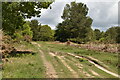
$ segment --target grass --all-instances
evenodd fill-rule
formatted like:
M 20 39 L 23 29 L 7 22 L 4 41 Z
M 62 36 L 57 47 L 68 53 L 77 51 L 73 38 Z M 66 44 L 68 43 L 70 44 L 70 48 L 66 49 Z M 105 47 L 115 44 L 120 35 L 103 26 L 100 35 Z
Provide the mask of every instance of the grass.
M 45 69 L 43 65 L 42 61 L 39 54 L 37 53 L 33 55 L 30 54 L 21 56 L 22 57 L 11 57 L 7 60 L 9 60 L 9 62 L 4 63 L 3 69 L 2 73 L 3 71 L 3 78 L 43 78 L 45 75 Z M 22 44 L 18 44 L 17 43 L 16 48 L 22 49 L 19 47 L 24 46 L 24 49 L 28 49 L 35 50 L 37 49 L 31 44 L 30 44 L 23 42 Z
M 0 80 L 2 79 L 2 71 L 0 69 Z
M 36 46 L 31 44 L 25 43 L 27 42 L 23 42 L 20 44 L 14 44 L 18 51 L 19 50 L 29 50 L 37 54 L 31 55 L 33 54 L 30 54 L 24 55 L 26 54 L 19 54 L 18 56 L 14 57 L 12 57 L 8 58 L 8 62 L 4 63 L 2 73 L 3 78 L 45 78 L 46 73 L 45 69 L 46 70 L 40 55 L 39 53 L 39 49 L 41 49 L 44 53 L 47 60 L 48 61 L 52 64 L 54 68 L 57 73 L 59 78 L 73 78 L 73 76 L 69 69 L 65 66 L 57 56 L 54 56 L 54 57 L 49 54 L 49 50 L 50 51 L 64 52 L 62 53 L 68 52 L 76 54 L 76 55 L 91 56 L 101 61 L 108 66 L 111 71 L 117 73 L 118 71 L 116 67 L 116 65 L 118 62 L 118 55 L 113 53 L 101 52 L 89 50 L 78 48 L 70 46 L 68 46 L 61 44 L 56 44 L 53 42 L 36 42 L 38 43 L 42 46 L 38 49 L 38 46 Z M 114 76 L 108 74 L 101 70 L 97 68 L 93 65 L 84 59 L 77 59 L 71 56 L 65 56 L 65 61 L 73 70 L 77 72 L 80 78 L 84 78 L 88 77 L 86 75 L 81 72 L 83 71 L 89 73 L 90 75 L 95 77 L 96 78 L 114 78 Z M 82 70 L 81 68 L 80 70 L 78 66 L 76 66 L 76 63 L 82 64 L 83 66 Z M 101 76 L 97 76 L 93 74 L 93 73 L 89 71 L 92 70 L 98 73 Z
M 118 54 L 116 53 L 115 55 L 115 53 L 101 52 L 91 50 L 81 49 L 83 48 L 78 48 L 71 46 L 69 46 L 61 44 L 56 44 L 53 42 L 38 42 L 38 43 L 45 45 L 47 49 L 48 48 L 48 46 L 51 51 L 64 52 L 68 52 L 73 53 L 79 55 L 88 56 L 92 56 L 94 58 L 98 59 L 98 60 L 103 62 L 105 65 L 106 65 L 110 67 L 108 69 L 113 72 L 118 73 L 118 69 L 116 65 L 118 64 Z
M 83 59 L 77 59 L 72 57 L 72 56 L 66 56 L 68 60 L 69 59 L 70 61 L 67 61 L 69 64 L 77 72 L 78 72 L 79 75 L 82 77 L 85 78 L 86 76 L 85 74 L 83 75 L 83 73 L 81 74 L 81 72 L 78 71 L 79 69 L 78 66 L 75 66 L 76 62 L 77 64 L 82 64 L 83 65 L 83 68 L 80 71 L 83 71 L 89 73 L 91 76 L 94 76 L 95 78 L 99 78 L 102 77 L 102 78 L 108 78 L 109 77 L 109 78 L 114 78 L 114 76 L 110 75 L 102 71 L 100 69 L 97 68 L 96 67 L 87 61 Z M 101 75 L 101 76 L 96 76 L 96 75 L 94 75 L 89 71 L 92 70 L 98 73 L 99 75 Z M 72 60 L 72 61 L 71 60 Z M 71 62 L 70 61 L 71 61 Z
M 71 73 L 68 69 L 69 68 L 66 68 L 59 58 L 55 56 L 54 57 L 49 54 L 49 50 L 46 49 L 49 49 L 44 46 L 43 45 L 43 44 L 40 45 L 43 46 L 39 48 L 44 52 L 44 53 L 47 60 L 48 61 L 52 64 L 54 68 L 57 73 L 59 78 L 73 78 L 72 74 Z
M 76 64 L 77 62 L 70 61 L 67 57 L 67 59 L 65 59 L 69 66 L 76 72 L 77 72 L 80 78 L 85 78 L 86 77 L 85 74 L 82 73 L 82 69 L 79 69 L 78 65 L 77 67 Z M 65 56 L 65 58 L 66 58 L 66 57 Z

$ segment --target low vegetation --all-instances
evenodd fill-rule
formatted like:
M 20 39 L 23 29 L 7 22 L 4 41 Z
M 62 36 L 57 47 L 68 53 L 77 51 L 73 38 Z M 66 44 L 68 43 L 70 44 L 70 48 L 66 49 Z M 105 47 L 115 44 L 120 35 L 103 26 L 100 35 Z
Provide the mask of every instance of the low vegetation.
M 50 51 L 63 52 L 65 53 L 68 52 L 83 56 L 90 56 L 99 60 L 110 67 L 110 68 L 113 72 L 118 73 L 119 64 L 118 63 L 118 53 L 113 53 L 105 52 L 101 52 L 90 50 L 88 50 L 84 49 L 71 46 L 69 46 L 61 44 L 57 44 L 54 42 L 48 43 L 47 41 L 46 43 L 44 42 L 41 43 L 45 45 L 48 47 L 49 47 Z M 100 54 L 100 58 L 99 56 Z
M 36 54 L 16 54 L 16 56 L 10 57 L 9 58 L 7 62 L 6 61 L 3 63 L 3 67 L 2 74 L 3 78 L 41 78 L 45 77 L 45 67 L 43 65 L 43 61 L 42 61 L 38 52 L 36 48 L 31 44 L 24 42 L 20 43 L 22 44 L 14 44 L 15 46 L 15 48 L 20 50 L 21 48 L 23 51 L 23 47 L 25 50 L 29 50 L 28 49 L 34 52 L 34 53 Z M 33 51 L 37 51 L 35 52 Z
M 89 10 L 86 4 L 82 3 L 71 2 L 70 4 L 66 4 L 64 8 L 63 13 L 61 17 L 64 20 L 56 26 L 56 30 L 51 30 L 51 26 L 45 25 L 41 25 L 38 20 L 36 20 L 26 21 L 27 18 L 30 18 L 35 16 L 40 17 L 41 9 L 50 7 L 51 9 L 50 5 L 53 2 L 28 2 L 24 3 L 20 2 L 3 2 L 2 5 L 2 22 L 3 27 L 0 30 L 0 42 L 3 44 L 0 44 L 1 49 L 0 52 L 1 59 L 2 59 L 0 63 L 0 70 L 1 68 L 0 75 L 2 71 L 2 77 L 5 78 L 117 78 L 113 74 L 107 73 L 103 70 L 100 69 L 91 63 L 89 62 L 88 58 L 92 60 L 97 64 L 104 67 L 107 71 L 108 70 L 116 75 L 117 75 L 120 69 L 120 65 L 118 60 L 120 51 L 120 28 L 119 26 L 115 26 L 110 28 L 105 31 L 101 31 L 98 29 L 93 30 L 91 27 L 93 22 L 93 20 L 90 16 L 86 16 L 88 15 L 88 10 Z M 73 56 L 68 55 L 68 53 L 74 54 L 75 55 L 83 57 L 81 58 L 77 58 Z

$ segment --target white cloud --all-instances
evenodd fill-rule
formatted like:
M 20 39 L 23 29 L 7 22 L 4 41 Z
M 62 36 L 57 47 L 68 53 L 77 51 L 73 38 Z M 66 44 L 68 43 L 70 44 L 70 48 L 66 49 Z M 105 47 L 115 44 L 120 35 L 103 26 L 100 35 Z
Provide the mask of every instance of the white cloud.
M 118 3 L 116 2 L 106 2 L 102 3 L 104 2 L 97 3 L 99 2 L 94 2 L 92 3 L 88 3 L 88 7 L 90 8 L 89 15 L 90 16 L 93 18 L 93 25 L 92 26 L 96 28 L 101 28 L 101 30 L 105 30 L 109 28 L 110 27 L 114 26 L 115 24 L 115 27 L 118 23 Z
M 89 9 L 89 14 L 88 14 L 93 20 L 93 26 L 92 24 L 93 28 L 92 26 L 93 30 L 95 28 L 101 29 L 99 30 L 104 30 L 104 31 L 110 27 L 116 25 L 117 25 L 118 21 L 118 0 L 98 0 L 100 1 L 96 0 L 76 0 L 77 2 L 81 2 L 87 4 L 87 5 Z M 47 24 L 51 26 L 53 30 L 54 28 L 55 30 L 55 26 L 59 23 L 62 22 L 61 16 L 65 5 L 66 3 L 70 3 L 72 1 L 76 1 L 74 0 L 55 0 L 57 1 L 51 4 L 52 8 L 53 9 L 47 9 L 42 10 L 41 17 L 39 18 L 31 18 L 34 19 L 40 20 L 38 21 L 43 24 Z

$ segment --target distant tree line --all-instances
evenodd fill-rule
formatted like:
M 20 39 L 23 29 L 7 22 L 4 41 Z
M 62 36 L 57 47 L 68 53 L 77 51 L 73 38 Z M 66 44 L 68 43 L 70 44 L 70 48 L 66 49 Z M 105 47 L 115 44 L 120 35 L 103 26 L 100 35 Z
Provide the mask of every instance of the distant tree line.
M 52 30 L 49 25 L 41 25 L 37 20 L 25 21 L 25 18 L 30 18 L 33 16 L 40 16 L 40 10 L 43 8 L 48 8 L 51 3 L 49 2 L 43 2 L 37 3 L 31 2 L 25 3 L 13 2 L 15 3 L 7 2 L 2 4 L 3 10 L 2 8 L 3 16 L 2 18 L 3 22 L 3 30 L 6 34 L 11 36 L 13 40 L 18 41 L 18 42 L 22 40 L 27 41 L 29 41 L 28 42 L 32 40 L 35 41 L 58 41 L 65 42 L 69 40 L 70 41 L 77 43 L 97 42 L 106 43 L 120 43 L 120 28 L 119 26 L 110 28 L 105 32 L 102 31 L 102 32 L 98 29 L 93 30 L 91 27 L 93 20 L 93 19 L 88 16 L 87 16 L 89 8 L 84 4 L 82 3 L 71 2 L 71 4 L 66 4 L 66 6 L 64 8 L 63 14 L 61 17 L 63 20 L 63 22 L 58 24 L 56 27 L 57 28 L 56 30 Z
M 54 31 L 49 27 L 51 26 L 45 25 L 40 25 L 42 24 L 38 25 L 39 24 L 37 20 L 32 20 L 30 23 L 31 31 L 33 32 L 33 36 L 32 40 L 37 41 L 53 41 L 54 39 Z

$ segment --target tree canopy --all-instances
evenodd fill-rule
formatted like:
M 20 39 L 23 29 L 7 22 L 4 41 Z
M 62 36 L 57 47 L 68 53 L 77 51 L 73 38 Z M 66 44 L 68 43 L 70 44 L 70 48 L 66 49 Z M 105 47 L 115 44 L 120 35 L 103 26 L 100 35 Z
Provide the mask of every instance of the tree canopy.
M 52 29 L 49 27 L 51 26 L 45 25 L 38 24 L 40 23 L 36 20 L 31 20 L 30 25 L 31 29 L 33 33 L 33 38 L 31 38 L 35 41 L 47 41 L 54 40 L 54 33 Z
M 23 27 L 24 23 L 25 23 L 24 19 L 29 18 L 33 17 L 31 16 L 36 16 L 40 17 L 41 9 L 44 8 L 48 8 L 49 6 L 52 2 L 2 2 L 2 27 L 5 32 L 10 35 L 13 35 L 14 34 L 16 29 L 21 29 L 19 28 Z
M 44 41 L 50 41 L 54 40 L 54 33 L 48 25 L 45 25 L 41 26 L 40 30 L 39 34 L 40 32 L 39 36 L 39 40 Z
M 91 32 L 91 25 L 93 20 L 88 16 L 87 17 L 88 12 L 88 8 L 85 4 L 81 3 L 70 2 L 72 3 L 70 4 L 66 4 L 66 6 L 64 8 L 63 15 L 60 17 L 64 20 L 63 22 L 58 24 L 57 26 L 56 35 L 56 39 L 62 41 L 67 41 L 68 39 L 72 39 L 76 38 L 80 40 L 80 42 L 85 42 L 85 38 L 87 38 L 89 34 L 88 33 L 90 30 Z
M 29 41 L 31 40 L 33 36 L 33 32 L 31 30 L 30 24 L 31 23 L 27 22 L 23 25 L 23 28 L 19 29 L 17 29 L 13 35 L 13 37 L 12 38 L 16 41 L 18 42 L 22 40 Z
M 107 43 L 120 43 L 120 27 L 119 26 L 117 27 L 112 27 L 108 29 L 105 33 L 104 37 Z
M 99 40 L 102 36 L 102 34 L 100 30 L 99 29 L 95 29 L 94 32 L 96 41 L 97 40 Z
M 62 23 L 60 23 L 56 26 L 57 28 L 56 30 L 52 30 L 49 25 L 41 25 L 37 20 L 25 21 L 26 18 L 30 18 L 35 16 L 40 17 L 41 9 L 44 8 L 48 8 L 52 2 L 2 2 L 2 28 L 5 33 L 9 35 L 15 40 L 26 40 L 28 41 L 32 39 L 32 40 L 37 41 L 48 41 L 55 40 L 62 41 L 62 42 L 70 40 L 70 41 L 80 43 L 85 43 L 89 41 L 93 41 L 94 43 L 94 39 L 96 42 L 113 43 L 120 43 L 120 27 L 118 26 L 109 28 L 106 32 L 102 32 L 98 29 L 93 30 L 91 27 L 93 20 L 88 16 L 87 16 L 89 8 L 85 5 L 87 4 L 81 3 L 71 2 L 70 4 L 66 4 L 66 5 L 64 8 L 63 13 L 61 17 L 63 19 Z
M 31 38 L 35 41 L 39 40 L 38 39 L 40 29 L 41 25 L 38 24 L 40 23 L 36 20 L 31 20 L 30 25 L 31 29 L 33 33 L 33 38 Z

